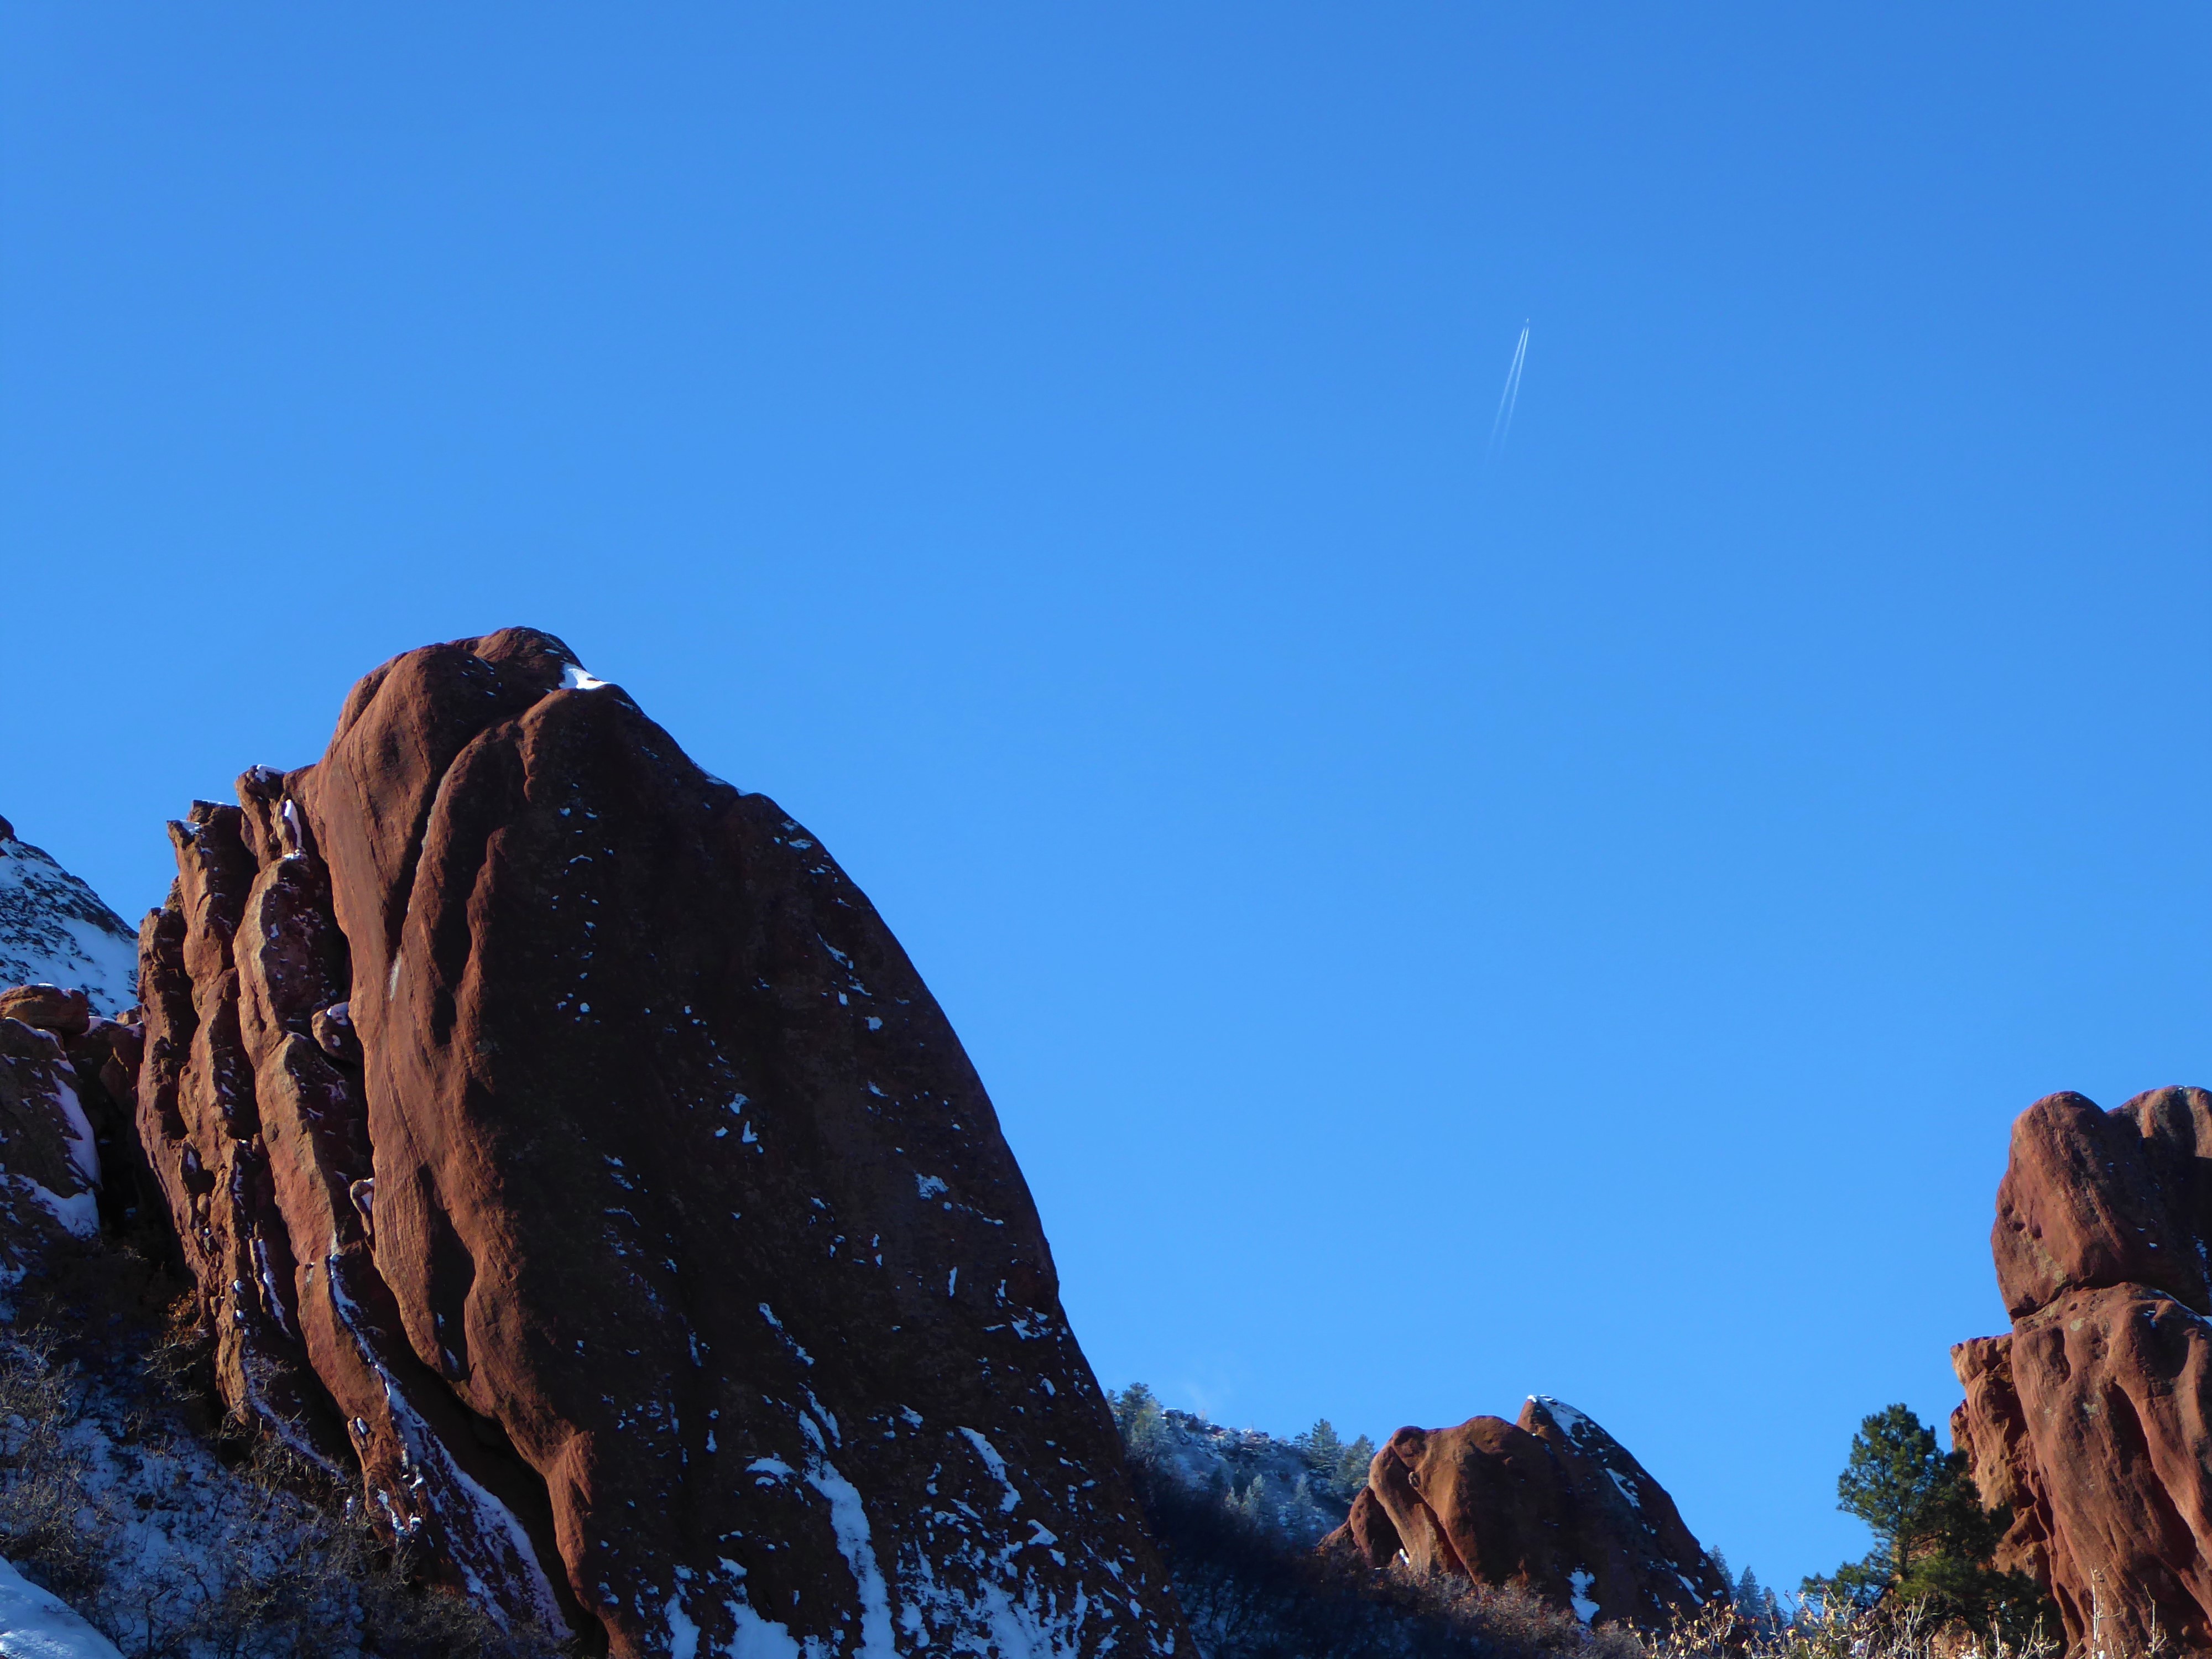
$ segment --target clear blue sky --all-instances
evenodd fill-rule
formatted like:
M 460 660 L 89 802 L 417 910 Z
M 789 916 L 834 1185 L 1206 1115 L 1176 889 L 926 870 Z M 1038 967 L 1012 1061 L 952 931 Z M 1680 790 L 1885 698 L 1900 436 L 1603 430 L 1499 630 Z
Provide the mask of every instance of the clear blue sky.
M 1238 1425 L 1390 1432 L 1560 1395 L 1615 1430 L 1673 1491 L 1699 1536 L 1782 1584 L 1866 1547 L 1832 1486 L 1856 1419 L 1894 1399 L 1948 1413 L 1949 1342 L 2001 1328 L 1985 1240 L 2010 1117 L 2041 1093 L 2211 1081 L 2212 502 L 2208 409 L 2212 16 L 2201 7 L 140 6 L 10 2 L 0 14 L 0 810 L 135 915 L 167 883 L 162 821 L 250 764 L 312 759 L 351 679 L 398 649 L 516 622 L 556 630 L 720 774 L 774 796 L 823 836 L 901 935 L 970 1046 L 1035 1190 L 1094 1365 Z M 1482 459 L 1522 321 L 1532 334 L 1510 440 Z

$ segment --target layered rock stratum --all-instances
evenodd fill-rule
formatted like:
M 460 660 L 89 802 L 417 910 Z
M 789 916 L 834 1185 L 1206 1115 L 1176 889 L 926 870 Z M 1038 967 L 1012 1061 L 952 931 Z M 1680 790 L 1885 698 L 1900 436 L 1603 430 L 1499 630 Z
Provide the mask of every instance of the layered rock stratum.
M 817 840 L 770 800 L 709 777 L 618 688 L 597 681 L 550 635 L 516 629 L 405 653 L 356 686 L 320 763 L 242 775 L 235 805 L 200 803 L 171 829 L 179 875 L 138 939 L 143 1054 L 134 1082 L 137 1133 L 216 1340 L 216 1376 L 228 1404 L 333 1470 L 357 1471 L 375 1511 L 477 1599 L 512 1621 L 571 1627 L 616 1655 L 1171 1654 L 1188 1647 L 1125 1478 L 1114 1424 L 1060 1305 L 1054 1266 L 1027 1189 L 960 1042 L 886 927 Z
M 1575 1611 L 1585 1621 L 1657 1626 L 1729 1591 L 1727 1583 L 1682 1521 L 1671 1496 L 1618 1441 L 1584 1413 L 1550 1396 L 1530 1396 L 1516 1422 L 1483 1415 L 1447 1430 L 1401 1429 L 1377 1452 L 1344 1527 L 1324 1540 L 1325 1550 L 1349 1550 L 1375 1567 L 1383 1566 L 1402 1551 L 1414 1571 L 1453 1575 L 1496 1584 L 1517 1583 Z
M 2013 1508 L 1996 1565 L 2033 1575 L 2058 1604 L 2069 1644 L 2093 1642 L 2102 1651 L 2145 1650 L 2158 1635 L 2187 1651 L 2212 1647 L 2212 1093 L 2172 1086 L 2145 1093 L 2108 1112 L 2076 1093 L 2052 1094 L 2016 1120 L 1991 1237 L 1999 1289 L 2013 1321 L 2010 1333 L 1959 1344 L 1952 1358 L 1966 1397 L 1952 1419 L 1954 1444 L 1967 1453 L 1984 1503 Z

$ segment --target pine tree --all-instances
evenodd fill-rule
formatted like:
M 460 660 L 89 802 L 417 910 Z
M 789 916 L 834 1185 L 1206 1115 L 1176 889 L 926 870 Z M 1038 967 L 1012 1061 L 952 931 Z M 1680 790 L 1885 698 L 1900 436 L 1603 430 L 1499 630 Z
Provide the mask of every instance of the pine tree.
M 1838 1483 L 1838 1508 L 1860 1518 L 1875 1535 L 1875 1548 L 1860 1565 L 1886 1584 L 1909 1571 L 1915 1556 L 1933 1543 L 1928 1519 L 1950 1473 L 1933 1433 L 1906 1405 L 1899 1402 L 1866 1418 L 1854 1438 L 1850 1460 Z
M 1368 1436 L 1363 1434 L 1340 1449 L 1334 1469 L 1330 1473 L 1329 1482 L 1337 1496 L 1348 1503 L 1367 1485 L 1369 1469 L 1376 1454 L 1375 1445 Z
M 1278 1520 L 1271 1486 L 1264 1474 L 1255 1474 L 1242 1492 L 1230 1498 L 1229 1507 L 1255 1527 L 1272 1530 Z
M 1735 1603 L 1740 1615 L 1754 1625 L 1765 1626 L 1766 1609 L 1766 1595 L 1751 1567 L 1747 1565 L 1736 1583 L 1733 1594 Z
M 1297 1437 L 1295 1443 L 1300 1449 L 1310 1468 L 1333 1479 L 1344 1449 L 1339 1436 L 1328 1420 L 1323 1418 L 1317 1420 L 1310 1429 Z
M 1109 1403 L 1128 1456 L 1139 1462 L 1146 1462 L 1158 1454 L 1164 1444 L 1167 1429 L 1164 1414 L 1153 1392 L 1143 1382 L 1133 1382 L 1118 1395 L 1109 1393 Z
M 1977 1629 L 1995 1620 L 2018 1634 L 2039 1623 L 2056 1628 L 2049 1604 L 2033 1582 L 2020 1572 L 2000 1572 L 1990 1559 L 2007 1523 L 2002 1512 L 1984 1510 L 1963 1452 L 1942 1452 L 1933 1432 L 1903 1403 L 1864 1418 L 1838 1485 L 1838 1508 L 1864 1521 L 1874 1535 L 1875 1548 L 1859 1561 L 1843 1565 L 1832 1577 L 1808 1577 L 1804 1588 L 1817 1595 L 1838 1595 L 1868 1607 L 1886 1597 L 1922 1604 L 1936 1620 L 1960 1618 Z

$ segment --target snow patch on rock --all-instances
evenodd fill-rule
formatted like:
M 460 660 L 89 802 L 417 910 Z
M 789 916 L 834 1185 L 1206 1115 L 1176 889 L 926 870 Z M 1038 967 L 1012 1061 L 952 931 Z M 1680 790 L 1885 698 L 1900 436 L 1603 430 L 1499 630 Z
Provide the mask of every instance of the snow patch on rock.
M 1570 1574 L 1571 1601 L 1577 1618 L 1585 1626 L 1589 1626 L 1599 1610 L 1599 1604 L 1587 1594 L 1595 1582 L 1595 1576 L 1584 1567 Z

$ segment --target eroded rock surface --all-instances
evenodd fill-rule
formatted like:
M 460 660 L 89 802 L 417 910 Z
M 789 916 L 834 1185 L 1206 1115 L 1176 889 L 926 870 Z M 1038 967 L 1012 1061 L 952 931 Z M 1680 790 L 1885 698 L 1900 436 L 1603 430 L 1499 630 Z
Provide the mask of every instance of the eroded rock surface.
M 1670 1496 L 1609 1433 L 1576 1409 L 1548 1396 L 1531 1396 L 1516 1423 L 1484 1415 L 1443 1430 L 1401 1429 L 1377 1454 L 1346 1525 L 1324 1542 L 1324 1549 L 1348 1548 L 1379 1567 L 1401 1550 L 1417 1571 L 1450 1573 L 1495 1583 L 1518 1583 L 1577 1613 L 1586 1621 L 1657 1625 L 1728 1589 L 1681 1518 Z
M 511 629 L 398 657 L 356 686 L 319 765 L 242 776 L 237 805 L 199 804 L 173 830 L 179 876 L 140 935 L 144 1035 L 137 1121 L 219 1340 L 218 1371 L 228 1398 L 334 1466 L 360 1465 L 373 1502 L 491 1607 L 604 1638 L 616 1654 L 1160 1654 L 1188 1646 L 1122 1474 L 1118 1436 L 1058 1303 L 1055 1273 L 1029 1194 L 960 1043 L 880 918 L 816 841 L 770 801 L 707 776 L 619 690 L 591 679 L 550 635 Z
M 1991 1240 L 2000 1291 L 2014 1321 L 2010 1334 L 1960 1344 L 1952 1358 L 1967 1397 L 1953 1416 L 1954 1443 L 1968 1452 L 1984 1502 L 2014 1506 L 1997 1565 L 2030 1572 L 2051 1593 L 2074 1643 L 2101 1626 L 2103 1640 L 2134 1649 L 2148 1642 L 2154 1624 L 2167 1642 L 2193 1650 L 2212 1646 L 2212 1331 L 2205 1244 L 2212 1237 L 2212 1094 L 2178 1086 L 2150 1091 L 2108 1113 L 2070 1092 L 2039 1100 L 2016 1121 Z

